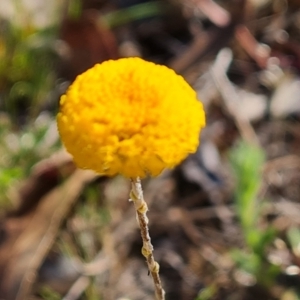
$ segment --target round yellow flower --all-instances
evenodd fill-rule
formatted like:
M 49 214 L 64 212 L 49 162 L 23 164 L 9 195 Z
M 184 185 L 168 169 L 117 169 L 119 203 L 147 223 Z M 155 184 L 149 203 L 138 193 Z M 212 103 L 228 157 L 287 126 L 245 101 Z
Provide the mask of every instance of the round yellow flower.
M 189 86 L 183 78 L 170 69 L 164 66 L 145 61 L 139 58 L 124 58 L 117 60 L 111 60 L 97 65 L 78 76 L 60 101 L 60 111 L 57 116 L 58 129 L 62 140 L 68 152 L 72 154 L 75 162 L 80 168 L 91 169 L 101 174 L 109 175 L 122 174 L 128 177 L 144 177 L 148 174 L 156 176 L 165 168 L 172 168 L 183 160 L 190 153 L 194 153 L 198 147 L 200 130 L 205 126 L 205 116 L 202 104 L 197 99 L 195 91 Z

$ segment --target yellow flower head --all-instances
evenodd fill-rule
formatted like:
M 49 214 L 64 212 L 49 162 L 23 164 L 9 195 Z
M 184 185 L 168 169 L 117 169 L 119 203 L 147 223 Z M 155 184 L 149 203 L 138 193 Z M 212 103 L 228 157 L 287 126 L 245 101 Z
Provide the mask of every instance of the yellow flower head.
M 125 58 L 117 60 L 111 60 L 97 65 L 78 76 L 60 101 L 60 111 L 57 117 L 58 128 L 63 142 L 66 148 L 73 156 L 75 162 L 80 168 L 91 169 L 101 174 L 109 175 L 122 174 L 128 177 L 144 177 L 148 174 L 156 176 L 165 168 L 172 168 L 183 160 L 190 153 L 194 153 L 198 147 L 200 130 L 205 124 L 205 116 L 202 105 L 197 99 L 195 91 L 189 86 L 183 78 L 170 69 L 164 66 L 145 61 L 139 58 Z

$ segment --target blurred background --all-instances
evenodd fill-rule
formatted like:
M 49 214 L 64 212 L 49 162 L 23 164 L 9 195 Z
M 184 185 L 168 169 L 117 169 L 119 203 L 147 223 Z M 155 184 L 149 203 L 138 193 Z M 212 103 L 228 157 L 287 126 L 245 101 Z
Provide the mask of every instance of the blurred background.
M 0 299 L 91 300 L 153 300 L 152 282 L 140 251 L 142 244 L 132 204 L 128 202 L 130 185 L 127 179 L 120 177 L 108 178 L 77 169 L 69 156 L 63 149 L 57 132 L 55 120 L 59 98 L 78 74 L 100 62 L 121 57 L 140 56 L 147 60 L 167 65 L 183 76 L 195 88 L 207 111 L 207 126 L 202 133 L 200 149 L 172 171 L 166 170 L 160 177 L 143 180 L 145 198 L 149 205 L 150 232 L 155 250 L 154 254 L 161 267 L 161 276 L 167 300 L 300 300 L 300 22 L 300 2 L 296 0 L 110 0 L 0 0 Z

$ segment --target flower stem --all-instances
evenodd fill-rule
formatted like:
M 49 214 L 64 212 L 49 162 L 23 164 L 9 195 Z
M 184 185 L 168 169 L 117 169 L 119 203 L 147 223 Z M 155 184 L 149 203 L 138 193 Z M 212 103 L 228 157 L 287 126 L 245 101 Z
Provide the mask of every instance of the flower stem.
M 134 204 L 136 210 L 138 222 L 140 227 L 141 234 L 143 242 L 142 253 L 146 259 L 149 271 L 153 279 L 155 291 L 156 299 L 159 300 L 165 300 L 165 293 L 162 287 L 161 281 L 159 275 L 159 264 L 154 260 L 153 251 L 153 246 L 151 243 L 151 239 L 149 233 L 148 223 L 148 219 L 146 213 L 148 209 L 147 203 L 145 201 L 143 196 L 143 192 L 140 179 L 139 178 L 131 179 L 132 189 L 130 195 L 130 197 Z

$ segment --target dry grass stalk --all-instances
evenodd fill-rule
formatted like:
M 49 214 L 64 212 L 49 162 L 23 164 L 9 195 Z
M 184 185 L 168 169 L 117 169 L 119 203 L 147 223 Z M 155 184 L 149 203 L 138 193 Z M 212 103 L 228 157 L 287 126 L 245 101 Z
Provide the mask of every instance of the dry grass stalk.
M 146 213 L 148 210 L 147 204 L 144 199 L 143 194 L 141 183 L 139 178 L 131 179 L 132 189 L 130 195 L 131 201 L 133 201 L 136 210 L 138 222 L 140 227 L 143 242 L 142 253 L 146 259 L 149 271 L 153 279 L 155 291 L 156 299 L 159 300 L 165 300 L 165 293 L 162 286 L 159 274 L 159 264 L 154 260 L 153 251 L 153 247 L 149 233 L 148 223 L 148 219 Z

